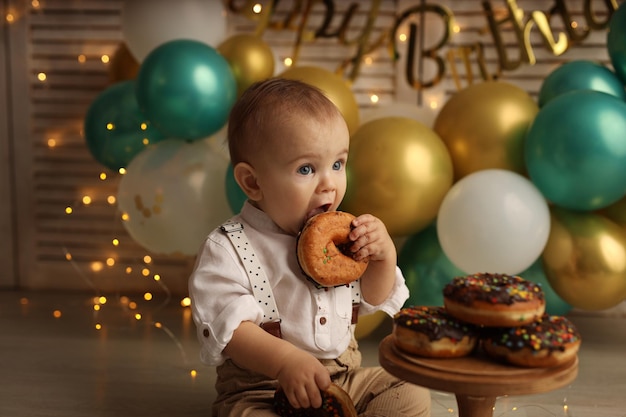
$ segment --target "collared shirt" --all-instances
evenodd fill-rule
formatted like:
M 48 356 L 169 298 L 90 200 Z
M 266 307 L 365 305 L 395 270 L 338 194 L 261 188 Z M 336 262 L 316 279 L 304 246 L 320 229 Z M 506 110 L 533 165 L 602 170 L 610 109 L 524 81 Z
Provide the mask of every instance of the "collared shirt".
M 234 216 L 232 220 L 243 224 L 245 233 L 269 280 L 281 319 L 282 338 L 320 359 L 332 359 L 338 357 L 347 347 L 354 331 L 352 321 L 352 297 L 350 288 L 344 286 L 333 288 L 317 288 L 305 277 L 298 264 L 296 253 L 296 237 L 283 231 L 263 212 L 247 202 L 239 215 Z M 193 317 L 201 347 L 200 356 L 203 363 L 216 366 L 224 362 L 226 358 L 223 351 L 241 322 L 250 321 L 258 324 L 262 323 L 263 313 L 253 295 L 248 277 L 235 249 L 226 235 L 219 228 L 210 233 L 201 249 L 189 281 L 189 290 L 192 301 Z M 362 300 L 360 314 L 369 314 L 381 310 L 393 316 L 410 296 L 399 268 L 396 268 L 396 280 L 390 295 L 381 305 L 373 306 Z

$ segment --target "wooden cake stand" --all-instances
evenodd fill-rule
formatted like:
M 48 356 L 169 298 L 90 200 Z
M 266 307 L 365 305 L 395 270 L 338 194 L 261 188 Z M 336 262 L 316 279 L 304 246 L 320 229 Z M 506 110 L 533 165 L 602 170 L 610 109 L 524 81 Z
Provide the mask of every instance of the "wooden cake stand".
M 467 357 L 448 359 L 434 359 L 412 356 L 397 349 L 391 334 L 382 340 L 379 349 L 379 359 L 381 366 L 393 375 L 408 382 L 436 390 L 454 393 L 459 407 L 459 417 L 492 417 L 497 396 L 543 393 L 563 387 L 575 380 L 578 372 L 578 359 L 557 367 L 549 368 L 523 368 L 500 363 L 488 358 L 481 352 Z

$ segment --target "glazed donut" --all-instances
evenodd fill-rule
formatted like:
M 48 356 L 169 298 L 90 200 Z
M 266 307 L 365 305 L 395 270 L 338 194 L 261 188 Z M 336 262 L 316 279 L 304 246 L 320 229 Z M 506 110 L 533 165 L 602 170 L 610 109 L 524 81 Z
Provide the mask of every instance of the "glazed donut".
M 432 307 L 421 306 L 417 307 L 407 307 L 402 309 L 394 315 L 392 335 L 396 346 L 403 351 L 418 356 L 436 358 L 448 358 L 466 356 L 472 352 L 477 343 L 478 337 L 478 331 L 474 326 L 456 319 L 447 313 L 443 307 Z
M 351 214 L 339 211 L 319 213 L 310 218 L 305 224 L 297 239 L 297 257 L 301 268 L 306 276 L 320 286 L 329 287 L 348 284 L 358 279 L 364 272 L 367 267 L 367 261 L 355 261 L 349 251 L 350 241 L 348 237 L 351 230 L 351 222 L 355 217 Z
M 580 333 L 566 317 L 545 315 L 541 319 L 528 325 L 508 328 L 490 328 L 482 341 L 483 350 L 492 357 L 503 360 L 509 363 L 526 367 L 554 367 L 571 361 L 577 354 L 581 341 Z
M 455 278 L 443 288 L 444 304 L 448 312 L 459 319 L 478 325 L 501 327 L 518 326 L 532 323 L 542 316 L 545 310 L 545 300 L 543 292 L 539 285 L 526 280 L 518 276 L 503 274 L 496 274 L 482 273 Z
M 301 408 L 297 409 L 291 406 L 284 392 L 281 388 L 277 389 L 274 395 L 274 408 L 277 414 L 282 417 L 357 417 L 357 413 L 353 403 L 350 397 L 342 388 L 332 382 L 330 386 L 326 391 L 321 391 L 322 397 L 322 406 L 318 408 Z

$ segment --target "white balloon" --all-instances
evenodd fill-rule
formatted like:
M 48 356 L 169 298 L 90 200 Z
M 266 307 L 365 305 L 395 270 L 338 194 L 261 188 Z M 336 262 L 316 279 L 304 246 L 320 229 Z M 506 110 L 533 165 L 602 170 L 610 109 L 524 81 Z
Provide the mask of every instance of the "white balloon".
M 144 58 L 156 47 L 166 42 L 178 39 L 198 40 L 216 48 L 226 37 L 226 13 L 222 1 L 206 0 L 125 0 L 122 5 L 121 18 L 121 26 L 123 36 L 129 49 L 138 62 L 143 62 Z
M 127 168 L 127 172 L 120 181 L 117 198 L 119 210 L 128 215 L 128 219 L 122 223 L 130 236 L 139 244 L 146 249 L 158 254 L 174 254 L 195 255 L 204 240 L 210 231 L 232 215 L 226 197 L 224 178 L 229 160 L 214 151 L 207 141 L 198 141 L 188 142 L 180 140 L 169 139 L 149 146 L 131 160 Z
M 453 185 L 444 198 L 438 212 L 437 225 L 438 236 L 442 249 L 452 263 L 460 269 L 469 274 L 483 272 L 517 274 L 527 269 L 539 258 L 547 242 L 550 230 L 550 215 L 548 205 L 545 199 L 532 182 L 520 175 L 511 171 L 495 169 L 488 169 L 473 173 L 463 178 Z

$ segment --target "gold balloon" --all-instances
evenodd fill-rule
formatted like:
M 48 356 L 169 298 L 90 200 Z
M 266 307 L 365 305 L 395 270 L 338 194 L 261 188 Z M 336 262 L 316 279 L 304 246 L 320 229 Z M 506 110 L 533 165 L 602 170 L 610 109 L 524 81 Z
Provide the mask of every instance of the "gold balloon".
M 603 208 L 599 213 L 605 216 L 619 225 L 626 230 L 626 196 L 620 200 L 607 207 Z
M 435 219 L 443 198 L 452 185 L 453 175 L 452 163 L 447 149 L 436 133 L 421 123 L 410 118 L 396 117 L 387 117 L 374 120 L 362 125 L 351 138 L 349 156 L 347 165 L 348 189 L 341 208 L 356 215 L 370 213 L 382 220 L 392 236 L 406 236 L 414 234 L 424 228 Z
M 575 212 L 553 207 L 551 214 L 551 231 L 543 253 L 544 271 L 552 288 L 562 299 L 574 307 L 587 310 L 600 310 L 615 306 L 626 298 L 626 234 L 620 226 L 602 216 L 586 212 Z
M 359 126 L 359 106 L 353 93 L 346 81 L 336 74 L 321 68 L 308 66 L 290 68 L 278 76 L 282 78 L 299 80 L 319 88 L 335 104 L 342 114 L 348 127 L 350 133 L 353 134 Z
M 371 334 L 384 320 L 388 316 L 382 311 L 378 311 L 368 315 L 360 316 L 356 325 L 355 330 L 355 338 L 360 339 L 364 338 Z
M 274 72 L 274 56 L 270 46 L 259 37 L 248 34 L 239 34 L 229 38 L 222 43 L 215 49 L 228 61 L 238 86 L 238 96 L 255 82 L 264 80 L 271 77 Z
M 111 58 L 108 69 L 109 79 L 112 84 L 123 81 L 135 79 L 139 70 L 140 65 L 131 53 L 126 44 L 123 41 L 118 47 Z
M 436 118 L 433 129 L 441 138 L 448 148 L 453 162 L 456 180 L 476 171 L 487 169 L 507 169 L 524 175 L 525 169 L 523 154 L 523 142 L 527 129 L 538 113 L 538 106 L 529 94 L 520 88 L 507 83 L 495 81 L 488 81 L 471 85 L 452 96 L 444 105 Z

